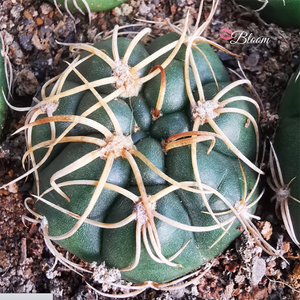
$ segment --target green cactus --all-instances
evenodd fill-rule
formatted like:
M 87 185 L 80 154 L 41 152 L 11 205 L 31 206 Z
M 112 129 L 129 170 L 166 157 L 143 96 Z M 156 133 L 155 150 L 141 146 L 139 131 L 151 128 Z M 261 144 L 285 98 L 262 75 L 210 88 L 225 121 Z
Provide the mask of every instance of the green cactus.
M 88 13 L 90 21 L 91 21 L 91 12 L 95 12 L 104 11 L 110 10 L 129 0 L 66 0 L 68 1 L 62 0 L 53 0 L 54 4 L 58 10 L 60 12 L 61 12 L 60 8 L 62 8 L 68 12 L 71 17 L 73 17 L 72 13 L 79 12 L 82 14 Z
M 3 57 L 2 53 L 4 53 L 4 51 L 2 47 L 2 43 L 0 40 L 0 138 L 3 130 L 6 118 L 7 108 L 5 101 L 5 95 L 7 95 L 7 82 L 5 68 L 4 64 Z
M 300 71 L 300 66 L 292 76 L 282 99 L 279 110 L 280 121 L 275 135 L 274 148 L 271 146 L 270 163 L 273 179 L 273 184 L 269 180 L 269 184 L 276 193 L 276 211 L 280 218 L 282 218 L 286 229 L 294 243 L 300 247 L 300 221 L 299 217 L 300 207 L 300 187 L 299 183 L 300 173 L 300 160 L 299 155 L 300 135 L 299 131 L 300 123 L 300 81 L 299 77 Z M 276 154 L 274 155 L 274 150 L 275 148 Z
M 285 28 L 289 27 L 300 28 L 300 0 L 236 0 L 237 3 L 246 7 L 250 7 L 258 11 L 261 15 L 263 19 L 270 23 L 274 23 Z
M 241 85 L 246 84 L 251 90 L 251 84 L 247 79 L 231 83 L 224 67 L 201 34 L 206 26 L 201 26 L 190 36 L 186 36 L 187 21 L 181 35 L 169 34 L 155 40 L 147 48 L 139 41 L 151 30 L 143 29 L 133 40 L 118 37 L 118 26 L 114 31 L 111 39 L 92 45 L 78 44 L 70 45 L 70 49 L 83 51 L 56 80 L 51 80 L 43 87 L 41 101 L 28 112 L 26 126 L 18 130 L 27 130 L 28 149 L 23 158 L 30 157 L 33 168 L 22 177 L 34 172 L 36 184 L 34 210 L 27 208 L 41 221 L 46 244 L 59 260 L 70 267 L 83 269 L 67 260 L 54 249 L 52 240 L 88 262 L 105 262 L 108 267 L 121 269 L 122 278 L 141 285 L 132 295 L 140 292 L 147 287 L 164 288 L 180 277 L 187 274 L 222 251 L 241 233 L 240 226 L 253 235 L 260 244 L 266 245 L 251 221 L 257 202 L 261 196 L 259 181 L 261 171 L 257 166 L 260 138 L 257 123 L 259 116 L 259 106 Z M 215 0 L 208 24 L 217 6 Z M 266 251 L 274 251 L 270 246 L 265 246 Z

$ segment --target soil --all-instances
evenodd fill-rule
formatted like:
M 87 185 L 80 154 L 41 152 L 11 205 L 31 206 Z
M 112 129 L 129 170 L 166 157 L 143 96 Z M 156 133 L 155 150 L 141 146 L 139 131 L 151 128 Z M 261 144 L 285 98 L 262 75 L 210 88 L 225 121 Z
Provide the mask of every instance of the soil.
M 168 17 L 172 23 L 184 20 L 188 7 L 192 17 L 191 24 L 195 23 L 200 1 L 188 0 L 132 0 L 108 12 L 92 13 L 90 23 L 87 15 L 75 14 L 73 19 L 65 12 L 62 16 L 51 3 L 34 0 L 2 0 L 0 6 L 0 28 L 6 45 L 10 47 L 8 53 L 14 74 L 11 103 L 18 107 L 31 106 L 32 98 L 37 95 L 42 84 L 62 71 L 65 66 L 64 60 L 70 60 L 71 56 L 67 47 L 59 43 L 89 42 L 91 43 L 104 37 L 116 24 L 120 25 L 141 23 L 137 19 L 152 21 L 163 21 Z M 270 204 L 271 192 L 267 191 L 258 208 L 256 214 L 262 218 L 256 225 L 267 240 L 276 248 L 281 250 L 286 260 L 272 257 L 252 245 L 243 233 L 229 249 L 214 259 L 212 267 L 200 280 L 198 284 L 181 291 L 166 292 L 147 290 L 135 299 L 235 299 L 239 300 L 282 299 L 300 299 L 300 250 L 292 243 L 274 212 L 274 207 Z M 242 75 L 237 62 L 238 60 L 246 76 L 250 79 L 260 98 L 262 105 L 261 129 L 264 140 L 272 139 L 278 120 L 277 112 L 281 97 L 291 75 L 299 65 L 300 43 L 299 29 L 283 29 L 273 24 L 266 24 L 257 13 L 236 7 L 231 1 L 222 0 L 210 27 L 205 31 L 204 36 L 240 56 L 239 58 L 215 49 L 223 63 L 233 71 L 231 74 L 233 81 Z M 56 261 L 47 248 L 37 225 L 28 222 L 21 217 L 30 215 L 24 207 L 24 199 L 30 195 L 33 179 L 29 177 L 0 190 L 0 293 L 52 293 L 55 299 L 105 299 L 93 291 L 85 282 L 92 282 L 90 277 L 83 278 L 58 263 L 53 271 L 51 268 Z M 26 147 L 24 134 L 11 135 L 24 124 L 24 114 L 10 110 L 0 148 L 0 186 L 23 174 L 22 159 Z M 220 37 L 219 32 L 223 28 L 250 32 L 256 37 L 269 37 L 269 43 L 253 44 L 232 44 Z M 156 37 L 166 33 L 168 28 L 159 24 L 142 23 L 152 28 L 152 35 Z M 211 1 L 207 0 L 204 8 L 203 17 L 208 16 Z M 264 169 L 268 173 L 266 154 Z M 70 257 L 75 261 L 84 265 L 79 259 Z

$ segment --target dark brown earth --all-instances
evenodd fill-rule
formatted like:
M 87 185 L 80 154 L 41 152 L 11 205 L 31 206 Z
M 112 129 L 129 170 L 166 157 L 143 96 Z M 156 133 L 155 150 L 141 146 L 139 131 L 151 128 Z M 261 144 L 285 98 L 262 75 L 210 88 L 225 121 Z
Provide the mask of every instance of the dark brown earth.
M 173 22 L 182 21 L 189 7 L 194 23 L 197 16 L 199 1 L 187 0 L 144 0 L 133 0 L 109 12 L 93 13 L 90 25 L 87 16 L 75 14 L 75 21 L 66 14 L 61 16 L 51 4 L 35 0 L 2 0 L 0 4 L 0 29 L 4 37 L 5 44 L 9 46 L 9 56 L 14 72 L 14 80 L 12 104 L 16 106 L 28 106 L 39 90 L 41 85 L 64 69 L 64 60 L 71 59 L 68 49 L 56 42 L 92 42 L 113 28 L 115 24 L 124 25 L 138 22 L 135 18 L 153 21 L 162 21 L 167 17 Z M 263 220 L 256 224 L 266 239 L 275 247 L 282 250 L 287 262 L 271 257 L 256 247 L 251 247 L 243 234 L 229 249 L 214 260 L 214 265 L 200 281 L 198 285 L 181 292 L 161 292 L 149 290 L 140 295 L 136 299 L 215 299 L 258 300 L 300 299 L 300 258 L 299 251 L 291 241 L 282 227 L 281 221 L 275 217 L 273 205 L 269 204 L 272 193 L 267 191 L 256 213 Z M 240 55 L 239 61 L 246 75 L 252 82 L 263 103 L 263 108 L 261 125 L 263 138 L 267 140 L 272 138 L 278 121 L 277 111 L 279 103 L 290 76 L 299 64 L 300 44 L 299 29 L 282 29 L 275 25 L 267 25 L 255 13 L 242 9 L 238 10 L 230 0 L 223 0 L 210 27 L 205 32 L 204 36 L 218 43 L 234 53 Z M 5 190 L 0 190 L 0 293 L 52 293 L 55 299 L 105 299 L 89 289 L 82 278 L 58 263 L 54 272 L 46 273 L 54 263 L 54 259 L 45 246 L 43 239 L 38 227 L 27 222 L 22 223 L 22 216 L 29 216 L 25 209 L 23 202 L 29 194 L 32 184 L 32 177 L 26 180 L 22 180 Z M 25 122 L 21 113 L 9 112 L 3 140 L 0 146 L 0 187 L 23 173 L 21 159 L 25 149 L 25 140 L 23 134 L 10 135 Z M 219 31 L 223 28 L 250 32 L 255 36 L 270 37 L 269 44 L 250 44 L 232 45 L 220 38 Z M 241 75 L 236 58 L 218 51 L 221 58 L 226 66 Z M 152 25 L 152 35 L 157 36 L 164 34 L 167 29 L 157 25 Z M 206 1 L 203 17 L 207 17 L 210 10 L 210 1 Z M 267 172 L 267 159 L 267 155 L 264 167 Z M 237 75 L 232 74 L 232 79 L 237 79 Z M 74 257 L 75 262 L 81 262 Z

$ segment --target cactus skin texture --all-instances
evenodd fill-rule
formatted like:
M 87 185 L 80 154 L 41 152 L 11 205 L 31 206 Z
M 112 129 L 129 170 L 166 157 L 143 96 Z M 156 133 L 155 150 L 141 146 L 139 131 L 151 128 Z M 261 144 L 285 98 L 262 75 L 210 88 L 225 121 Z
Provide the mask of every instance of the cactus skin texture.
M 36 180 L 34 214 L 45 222 L 44 233 L 47 237 L 88 262 L 105 262 L 108 267 L 121 269 L 122 278 L 140 284 L 149 281 L 159 283 L 169 282 L 188 273 L 214 257 L 226 248 L 240 233 L 241 222 L 247 228 L 260 195 L 259 176 L 262 172 L 255 166 L 258 158 L 259 138 L 257 123 L 259 107 L 241 85 L 250 83 L 246 80 L 231 83 L 225 68 L 208 44 L 201 42 L 193 50 L 184 34 L 180 37 L 173 33 L 155 40 L 147 48 L 138 40 L 150 30 L 144 29 L 134 40 L 118 37 L 115 29 L 112 39 L 97 43 L 93 46 L 80 44 L 70 47 L 84 50 L 79 58 L 72 62 L 55 84 L 51 81 L 45 87 L 41 102 L 32 109 L 27 116 L 28 124 L 24 126 L 28 133 L 28 150 L 25 156 L 30 156 Z
M 89 11 L 93 12 L 104 11 L 110 10 L 129 0 L 86 0 L 84 1 L 80 0 L 78 1 L 68 0 L 66 6 L 67 4 L 67 9 L 71 12 L 76 12 L 81 11 L 85 13 Z M 56 0 L 56 5 L 60 5 L 65 9 L 66 9 L 65 4 L 65 0 Z M 87 8 L 88 5 L 88 10 Z
M 4 94 L 7 94 L 7 85 L 5 72 L 3 58 L 1 54 L 0 55 L 0 138 L 3 130 L 6 118 L 6 114 L 7 108 L 4 98 L 3 93 L 4 91 Z M 2 49 L 2 45 L 0 41 L 0 52 Z
M 274 23 L 282 27 L 287 28 L 289 27 L 300 28 L 300 0 L 266 0 L 267 4 L 260 12 L 259 10 L 261 16 L 266 22 L 270 23 Z M 253 0 L 237 0 L 236 2 L 241 5 L 254 9 L 258 10 L 264 5 L 263 1 Z
M 280 118 L 279 125 L 276 131 L 274 146 L 279 162 L 283 180 L 282 185 L 277 186 L 277 202 L 284 203 L 287 201 L 288 209 L 283 207 L 281 210 L 282 217 L 285 222 L 285 226 L 294 242 L 300 247 L 300 220 L 299 216 L 300 210 L 300 205 L 299 201 L 300 197 L 300 159 L 299 155 L 300 149 L 300 80 L 299 76 L 300 68 L 299 66 L 297 70 L 293 75 L 290 80 L 281 102 L 278 114 Z M 288 196 L 283 199 L 279 197 L 279 191 L 288 191 Z M 290 224 L 286 219 L 289 214 L 292 222 Z

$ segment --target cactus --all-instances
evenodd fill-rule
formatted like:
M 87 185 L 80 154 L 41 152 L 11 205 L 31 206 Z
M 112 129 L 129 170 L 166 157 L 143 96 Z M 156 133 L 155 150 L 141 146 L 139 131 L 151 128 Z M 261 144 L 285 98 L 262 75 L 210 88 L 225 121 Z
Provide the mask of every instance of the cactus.
M 7 105 L 6 105 L 8 93 L 12 84 L 12 71 L 11 66 L 7 57 L 7 49 L 4 47 L 3 38 L 1 34 L 0 35 L 0 138 L 5 124 L 7 112 Z
M 73 17 L 72 13 L 76 12 L 80 12 L 82 14 L 88 13 L 90 21 L 91 21 L 91 12 L 105 11 L 110 10 L 123 3 L 128 0 L 73 0 L 53 0 L 54 4 L 60 13 L 62 14 L 60 7 L 61 7 L 66 10 L 71 17 Z
M 237 3 L 243 6 L 248 6 L 257 11 L 261 14 L 262 18 L 268 22 L 276 24 L 285 28 L 289 27 L 300 28 L 300 0 L 236 0 Z
M 57 0 L 55 2 L 56 5 L 60 4 L 61 5 L 66 9 L 72 12 L 80 11 L 85 12 L 92 11 L 90 12 L 103 11 L 110 10 L 128 0 L 83 0 L 77 1 L 73 0 L 69 1 Z
M 300 71 L 300 66 L 292 76 L 282 99 L 279 110 L 280 121 L 276 133 L 274 143 L 274 148 L 271 144 L 270 159 L 270 165 L 272 174 L 273 182 L 269 181 L 269 185 L 276 193 L 273 198 L 276 199 L 276 213 L 283 221 L 286 229 L 294 243 L 300 247 L 300 222 L 299 218 L 300 204 L 300 187 L 299 183 L 300 173 L 300 163 L 299 154 L 300 136 L 299 132 L 300 120 L 300 81 L 299 77 Z
M 186 275 L 224 250 L 240 233 L 240 225 L 268 252 L 276 251 L 264 242 L 258 231 L 251 222 L 256 205 L 262 195 L 259 180 L 262 172 L 257 166 L 259 155 L 260 136 L 257 123 L 259 119 L 259 107 L 242 85 L 251 90 L 251 83 L 245 79 L 231 83 L 228 74 L 209 44 L 217 45 L 200 36 L 209 23 L 219 1 L 213 1 L 212 11 L 208 19 L 190 35 L 186 36 L 188 16 L 183 30 L 177 29 L 180 34 L 171 33 L 155 40 L 147 48 L 139 41 L 151 31 L 147 27 L 131 39 L 118 37 L 117 25 L 110 39 L 97 43 L 93 46 L 84 44 L 69 44 L 71 51 L 82 51 L 63 73 L 45 84 L 41 92 L 41 101 L 29 110 L 24 127 L 17 131 L 26 130 L 28 149 L 23 159 L 30 158 L 33 167 L 21 177 L 34 173 L 36 202 L 33 209 L 25 202 L 27 208 L 40 221 L 46 244 L 59 261 L 71 268 L 84 271 L 81 267 L 67 260 L 53 247 L 52 240 L 86 261 L 100 263 L 104 261 L 108 267 L 120 269 L 122 278 L 142 285 L 129 287 L 135 291 L 126 295 L 135 295 L 148 287 L 165 288 L 178 283 L 177 278 Z M 187 280 L 194 272 L 181 280 Z

